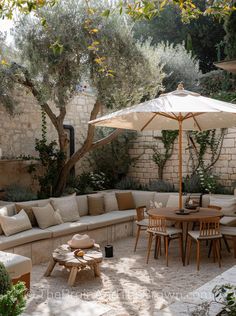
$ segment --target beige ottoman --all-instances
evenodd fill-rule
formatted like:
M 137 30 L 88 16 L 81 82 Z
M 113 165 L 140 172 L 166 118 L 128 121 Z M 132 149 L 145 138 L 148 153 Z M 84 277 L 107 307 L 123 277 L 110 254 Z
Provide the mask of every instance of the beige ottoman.
M 32 264 L 31 259 L 20 255 L 0 251 L 0 261 L 3 263 L 7 270 L 10 276 L 13 283 L 14 284 L 18 282 L 18 281 L 22 281 L 26 283 L 25 284 L 28 290 L 30 290 L 30 276 L 32 268 Z

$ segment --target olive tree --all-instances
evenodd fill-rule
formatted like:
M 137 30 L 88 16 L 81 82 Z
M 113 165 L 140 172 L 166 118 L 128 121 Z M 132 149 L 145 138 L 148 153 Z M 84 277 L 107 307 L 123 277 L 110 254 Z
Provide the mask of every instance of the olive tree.
M 103 106 L 105 108 L 119 108 L 152 98 L 156 96 L 161 87 L 163 75 L 160 66 L 153 67 L 150 60 L 136 44 L 133 38 L 130 25 L 123 15 L 113 15 L 105 19 L 101 14 L 102 7 L 91 14 L 81 2 L 71 0 L 46 10 L 41 9 L 36 17 L 26 16 L 17 24 L 14 33 L 16 48 L 21 58 L 21 62 L 8 61 L 0 66 L 0 76 L 4 79 L 0 84 L 8 98 L 0 99 L 7 107 L 13 96 L 12 91 L 14 84 L 21 85 L 28 89 L 34 97 L 35 101 L 48 116 L 57 131 L 59 148 L 62 152 L 67 153 L 68 138 L 63 126 L 68 103 L 76 95 L 76 86 L 85 78 L 96 91 L 96 100 L 90 115 L 90 120 L 95 119 Z M 85 139 L 82 145 L 72 156 L 67 158 L 58 171 L 58 178 L 53 194 L 61 194 L 65 186 L 68 174 L 73 167 L 87 152 L 105 144 L 109 142 L 120 134 L 121 130 L 114 130 L 104 138 L 98 140 L 94 138 L 95 130 L 94 126 L 89 125 Z M 101 65 L 105 59 L 108 72 L 101 71 Z M 43 17 L 47 22 L 46 27 L 38 23 Z M 55 112 L 51 104 L 57 105 Z M 93 46 L 99 43 L 99 48 Z

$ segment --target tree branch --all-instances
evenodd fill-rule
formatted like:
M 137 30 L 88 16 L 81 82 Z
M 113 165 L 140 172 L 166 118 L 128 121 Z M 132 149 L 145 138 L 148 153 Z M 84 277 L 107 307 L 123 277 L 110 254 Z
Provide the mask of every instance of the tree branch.
M 56 115 L 54 114 L 49 106 L 46 102 L 42 102 L 40 93 L 36 87 L 33 81 L 30 77 L 28 70 L 24 67 L 16 63 L 12 63 L 10 67 L 13 71 L 12 80 L 24 86 L 29 89 L 38 102 L 39 104 L 42 108 L 47 114 L 52 122 L 55 128 L 58 129 L 58 123 Z M 18 72 L 19 70 L 22 74 L 23 72 L 24 77 L 20 76 L 20 74 L 16 72 Z
M 90 150 L 93 150 L 101 146 L 105 145 L 113 140 L 125 130 L 122 129 L 117 129 L 115 130 L 107 136 L 95 142 L 93 142 L 90 148 Z

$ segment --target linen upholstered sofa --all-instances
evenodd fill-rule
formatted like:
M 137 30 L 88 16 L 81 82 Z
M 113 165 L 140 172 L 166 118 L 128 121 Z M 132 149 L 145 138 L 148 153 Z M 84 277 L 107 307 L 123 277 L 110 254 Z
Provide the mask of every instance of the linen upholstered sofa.
M 117 239 L 128 236 L 134 235 L 136 231 L 135 224 L 136 211 L 135 208 L 144 205 L 148 207 L 151 201 L 161 202 L 163 206 L 178 206 L 178 193 L 162 193 L 146 191 L 124 190 L 106 191 L 95 194 L 65 197 L 15 203 L 0 206 L 0 223 L 4 227 L 4 219 L 11 217 L 13 221 L 17 213 L 23 215 L 22 209 L 26 211 L 32 208 L 39 225 L 33 223 L 30 217 L 31 225 L 21 232 L 7 232 L 7 237 L 0 226 L 0 250 L 17 254 L 31 258 L 33 264 L 36 264 L 48 261 L 53 250 L 59 245 L 67 242 L 75 233 L 86 233 L 98 243 L 105 242 L 110 243 Z M 206 207 L 210 204 L 222 203 L 226 213 L 227 217 L 223 217 L 222 222 L 224 224 L 236 225 L 236 197 L 228 195 L 229 196 L 213 195 L 215 196 L 204 195 L 202 201 L 202 206 Z M 52 209 L 56 216 L 53 220 L 49 217 Z M 59 211 L 60 218 L 57 217 Z

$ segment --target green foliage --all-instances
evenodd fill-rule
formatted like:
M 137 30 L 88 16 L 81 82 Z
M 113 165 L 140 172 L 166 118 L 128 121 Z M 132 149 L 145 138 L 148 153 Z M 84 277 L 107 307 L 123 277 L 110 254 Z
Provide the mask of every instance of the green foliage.
M 164 153 L 159 150 L 158 147 L 154 147 L 153 149 L 154 153 L 153 156 L 153 160 L 158 166 L 158 176 L 161 181 L 163 178 L 164 167 L 165 167 L 167 161 L 171 158 L 173 151 L 175 139 L 176 139 L 178 135 L 178 131 L 172 131 L 164 130 L 160 133 L 162 133 L 162 137 L 160 138 L 164 146 Z
M 199 167 L 197 170 L 197 174 L 198 174 L 201 186 L 201 192 L 206 192 L 212 194 L 210 193 L 215 193 L 217 186 L 217 177 L 214 175 L 212 173 L 210 169 L 206 170 L 203 170 L 203 169 Z
M 5 1 L 1 1 L 0 12 L 0 18 L 3 19 L 5 18 L 12 19 L 14 11 L 18 12 L 17 11 L 24 14 L 27 14 L 40 8 L 44 6 L 53 6 L 58 1 L 56 0 L 16 0 L 18 1 L 13 0 L 9 0 Z
M 75 178 L 74 183 L 75 184 L 69 183 L 70 188 L 73 184 L 77 192 L 80 194 L 90 193 L 90 192 L 103 190 L 107 188 L 107 180 L 106 175 L 102 172 L 96 172 L 98 173 L 92 172 L 83 172 L 82 174 Z
M 25 296 L 26 288 L 23 282 L 18 282 L 17 284 L 12 286 L 5 294 L 1 295 L 0 296 L 0 316 L 14 316 L 21 315 L 24 310 L 26 305 L 26 301 Z
M 148 59 L 136 45 L 132 35 L 132 24 L 122 16 L 115 14 L 108 18 L 101 17 L 102 8 L 95 4 L 96 10 L 91 17 L 82 2 L 71 0 L 60 3 L 49 10 L 40 10 L 40 16 L 46 19 L 48 27 L 40 26 L 38 18 L 23 17 L 15 30 L 14 36 L 19 53 L 23 60 L 27 61 L 27 68 L 31 77 L 37 85 L 39 103 L 52 101 L 59 107 L 64 107 L 76 91 L 77 84 L 83 80 L 88 80 L 91 86 L 97 91 L 98 97 L 105 106 L 117 108 L 140 102 L 144 98 L 151 98 L 157 94 L 161 87 L 162 75 L 160 67 L 156 62 L 155 69 Z M 95 36 L 96 42 L 99 42 L 99 54 L 106 62 L 106 66 L 114 72 L 112 78 L 99 71 L 100 67 L 96 56 L 89 46 L 91 36 L 84 26 L 89 18 L 94 25 L 99 25 L 99 29 Z M 49 47 L 56 42 L 64 48 L 60 51 L 56 51 Z
M 236 314 L 236 286 L 234 286 L 230 284 L 226 284 L 222 285 L 216 285 L 212 291 L 213 295 L 214 293 L 214 298 L 215 302 L 217 302 L 223 305 L 222 311 L 221 311 L 220 315 L 225 316 L 235 316 Z
M 203 170 L 200 172 L 205 172 L 208 170 L 210 170 L 219 158 L 221 151 L 224 137 L 225 133 L 225 129 L 221 129 L 220 132 L 213 130 L 209 130 L 201 132 L 192 131 L 188 132 L 189 146 L 190 159 L 192 160 L 193 174 L 197 169 Z M 205 159 L 205 155 L 210 155 L 210 159 Z
M 192 53 L 186 50 L 184 44 L 179 44 L 175 45 L 167 42 L 167 43 L 162 42 L 153 48 L 155 52 L 159 57 L 163 66 L 163 70 L 165 74 L 165 78 L 163 80 L 163 85 L 168 93 L 169 92 L 176 89 L 179 82 L 183 82 L 185 89 L 196 91 L 199 83 L 199 78 L 201 73 L 199 69 L 199 62 L 196 58 L 192 56 Z
M 189 193 L 198 193 L 202 191 L 202 189 L 200 179 L 198 173 L 195 173 L 189 176 L 187 176 L 183 179 L 184 187 L 184 192 Z
M 31 189 L 27 187 L 16 184 L 12 184 L 5 189 L 5 194 L 4 199 L 7 201 L 18 202 L 31 200 L 35 200 L 37 199 L 37 195 L 33 193 Z
M 145 190 L 146 188 L 146 187 L 135 180 L 133 178 L 129 177 L 123 177 L 119 182 L 115 184 L 115 189 L 126 190 Z
M 223 42 L 225 34 L 222 20 L 215 19 L 210 16 L 201 16 L 197 19 L 193 19 L 188 23 L 182 23 L 181 18 L 181 10 L 179 10 L 178 6 L 168 5 L 163 9 L 158 16 L 148 21 L 138 21 L 134 27 L 135 37 L 139 39 L 145 40 L 152 37 L 152 45 L 156 45 L 162 41 L 177 44 L 184 42 L 187 50 L 189 51 L 200 60 L 200 67 L 203 72 L 206 72 L 214 68 L 213 64 L 217 59 L 216 45 Z M 206 1 L 198 0 L 194 3 L 203 10 L 206 6 Z M 225 57 L 223 52 L 224 46 L 222 46 L 217 48 L 220 53 L 221 60 Z
M 226 45 L 225 49 L 228 59 L 231 59 L 236 58 L 236 11 L 234 12 L 232 12 L 230 16 L 227 19 L 226 17 L 225 26 L 226 35 L 225 38 Z M 236 9 L 236 4 L 235 7 Z
M 176 190 L 173 184 L 169 182 L 162 180 L 159 179 L 157 180 L 150 181 L 150 182 L 148 186 L 148 190 L 152 191 L 163 192 L 175 192 Z
M 43 175 L 36 175 L 35 178 L 39 181 L 40 189 L 38 193 L 38 198 L 47 198 L 51 196 L 56 196 L 57 194 L 56 187 L 58 179 L 60 175 L 60 171 L 65 160 L 65 156 L 64 152 L 60 151 L 58 148 L 57 142 L 53 141 L 47 144 L 44 139 L 40 140 L 36 139 L 36 144 L 35 149 L 39 154 L 39 160 L 43 168 Z M 36 165 L 35 168 L 31 169 L 31 173 L 36 171 Z
M 118 136 L 119 137 L 106 145 L 91 151 L 88 159 L 92 168 L 95 173 L 101 172 L 105 174 L 107 179 L 107 188 L 112 187 L 124 177 L 127 175 L 130 166 L 135 162 L 136 158 L 131 158 L 129 151 L 131 141 L 136 138 L 136 132 L 131 132 L 127 131 Z M 98 139 L 106 137 L 107 133 L 109 133 L 108 129 L 97 129 L 97 135 Z
M 235 90 L 236 80 L 234 76 L 221 70 L 216 70 L 207 73 L 201 76 L 200 78 L 201 94 L 214 98 L 220 99 L 224 101 L 230 101 L 230 97 L 231 94 L 235 94 Z M 226 99 L 220 97 L 221 95 L 226 97 L 229 93 L 229 97 L 225 98 Z M 232 97 L 231 100 L 233 99 Z
M 11 282 L 10 277 L 3 263 L 1 261 L 0 263 L 0 295 L 4 295 L 11 287 Z

